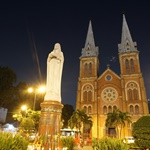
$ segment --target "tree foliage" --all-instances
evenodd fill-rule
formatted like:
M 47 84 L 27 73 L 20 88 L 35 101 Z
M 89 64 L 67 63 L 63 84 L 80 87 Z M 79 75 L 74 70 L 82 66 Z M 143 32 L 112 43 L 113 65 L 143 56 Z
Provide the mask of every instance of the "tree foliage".
M 122 112 L 118 109 L 114 109 L 112 113 L 108 113 L 107 116 L 106 122 L 105 123 L 106 127 L 112 127 L 116 128 L 116 130 L 118 138 L 122 138 L 121 137 L 122 128 L 125 127 L 126 123 L 127 121 L 127 123 L 131 123 L 131 116 L 126 112 Z M 119 129 L 120 127 L 120 131 Z
M 85 138 L 86 136 L 89 137 L 90 130 L 93 125 L 93 123 L 91 119 L 92 119 L 92 117 L 87 115 L 85 115 L 83 119 L 83 133 L 85 134 Z
M 0 107 L 3 107 L 8 109 L 7 118 L 6 117 L 6 122 L 10 122 L 14 121 L 12 117 L 13 112 L 16 112 L 20 110 L 21 105 L 25 105 L 24 104 L 28 105 L 28 108 L 33 108 L 34 94 L 35 93 L 29 93 L 27 89 L 29 88 L 29 84 L 28 86 L 26 82 L 20 81 L 16 86 L 15 84 L 17 80 L 16 74 L 15 73 L 11 68 L 7 67 L 0 67 Z M 39 110 L 40 108 L 40 103 L 42 99 L 43 102 L 43 95 L 42 97 L 39 93 L 36 98 L 37 99 L 36 104 L 36 110 Z
M 13 115 L 14 120 L 17 120 L 20 124 L 20 129 L 25 130 L 32 130 L 30 129 L 38 130 L 39 123 L 40 117 L 40 111 L 34 111 L 30 109 L 29 109 L 24 112 L 20 111 L 17 113 Z
M 92 141 L 92 148 L 95 150 L 128 150 L 128 145 L 124 143 L 123 142 L 123 141 L 116 138 L 102 138 L 98 140 L 94 138 Z
M 16 81 L 16 75 L 13 70 L 8 67 L 0 67 L 0 107 L 5 107 L 9 106 L 9 105 L 14 99 L 14 94 L 13 96 L 14 90 L 13 85 Z
M 133 136 L 135 139 L 135 143 L 140 147 L 144 149 L 150 148 L 150 116 L 144 116 L 140 118 L 137 120 L 138 121 L 134 123 L 133 128 L 133 133 L 132 131 Z
M 29 142 L 23 137 L 22 137 L 18 134 L 14 135 L 11 133 L 4 132 L 0 132 L 0 150 L 27 150 Z
M 30 118 L 23 118 L 21 122 L 20 121 L 20 125 L 19 128 L 26 131 L 35 130 L 35 125 L 34 121 Z
M 63 148 L 67 148 L 67 150 L 73 150 L 73 149 L 75 146 L 75 139 L 71 136 L 67 137 L 64 138 L 63 136 L 61 139 L 62 146 Z
M 61 128 L 67 128 L 68 126 L 68 121 L 72 115 L 74 111 L 74 109 L 72 105 L 67 104 L 66 103 L 62 109 L 62 113 L 63 127 Z
M 83 131 L 85 129 L 89 129 L 90 130 L 93 124 L 92 119 L 91 121 L 91 116 L 89 116 L 85 113 L 85 109 L 79 110 L 79 109 L 75 111 L 74 111 L 72 116 L 71 117 L 68 121 L 68 124 L 71 129 L 73 129 L 75 126 L 80 132 L 82 127 Z
M 0 67 L 0 90 L 3 90 L 10 89 L 16 81 L 16 75 L 12 69 L 8 67 Z

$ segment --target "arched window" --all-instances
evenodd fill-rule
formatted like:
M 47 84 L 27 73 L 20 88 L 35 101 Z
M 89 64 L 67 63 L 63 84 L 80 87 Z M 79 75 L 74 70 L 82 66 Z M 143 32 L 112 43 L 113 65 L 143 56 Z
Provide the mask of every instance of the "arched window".
M 126 73 L 129 73 L 129 63 L 128 59 L 125 60 L 126 68 Z
M 89 73 L 91 76 L 92 72 L 92 63 L 89 63 Z
M 135 114 L 139 114 L 139 106 L 137 104 L 135 107 Z
M 131 72 L 134 73 L 135 72 L 134 65 L 134 60 L 132 58 L 130 61 L 131 68 Z
M 92 98 L 93 94 L 92 96 L 93 90 L 93 89 L 92 85 L 88 84 L 87 83 L 84 87 L 83 85 L 83 101 L 86 102 L 91 102 L 92 100 Z
M 139 100 L 139 88 L 137 83 L 135 82 L 131 82 L 125 87 L 127 88 L 127 92 L 128 100 Z
M 108 108 L 108 112 L 111 113 L 112 113 L 112 107 L 110 105 Z
M 134 106 L 130 105 L 130 114 L 133 114 L 134 112 L 133 107 Z
M 87 62 L 84 66 L 84 75 L 87 76 L 88 76 L 88 66 Z
M 114 105 L 113 108 L 113 110 L 116 110 L 117 108 L 118 107 Z
M 86 103 L 87 99 L 87 91 L 84 91 L 83 95 L 83 99 Z
M 90 90 L 88 93 L 88 101 L 89 103 L 92 99 L 92 92 Z
M 105 105 L 103 108 L 103 114 L 107 114 L 107 107 Z
M 85 105 L 83 108 L 85 111 L 86 114 L 87 112 L 87 107 Z
M 92 109 L 91 106 L 88 106 L 88 114 L 90 114 L 92 110 L 90 109 Z
M 130 88 L 128 91 L 128 96 L 129 100 L 132 100 L 132 90 Z
M 133 90 L 134 100 L 137 100 L 138 98 L 137 94 L 137 90 L 135 89 Z

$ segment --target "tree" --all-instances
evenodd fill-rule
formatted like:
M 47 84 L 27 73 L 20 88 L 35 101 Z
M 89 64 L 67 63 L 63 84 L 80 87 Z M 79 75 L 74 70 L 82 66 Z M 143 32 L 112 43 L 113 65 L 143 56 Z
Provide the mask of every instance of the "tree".
M 13 85 L 16 81 L 16 75 L 13 70 L 8 67 L 0 67 L 0 107 L 4 107 L 7 108 L 14 99 L 13 93 L 14 91 Z
M 27 83 L 23 82 L 19 82 L 17 86 L 15 87 L 16 91 L 15 96 L 16 94 L 16 100 L 19 105 L 19 107 L 24 104 L 28 105 L 28 108 L 33 108 L 35 96 L 35 90 L 34 92 L 30 92 L 28 91 L 30 87 L 31 88 L 32 87 L 33 89 L 37 89 L 37 86 L 33 85 L 27 85 Z M 36 94 L 36 101 L 35 105 L 36 107 L 35 106 L 36 109 L 34 110 L 40 110 L 40 104 L 43 100 L 43 94 Z M 37 108 L 38 106 L 38 109 Z
M 79 128 L 77 126 L 77 121 L 76 112 L 74 111 L 72 116 L 71 117 L 68 121 L 68 126 L 72 129 L 75 127 Z
M 11 68 L 7 67 L 1 67 L 0 65 L 0 107 L 3 107 L 8 109 L 7 117 L 6 118 L 6 122 L 12 122 L 15 120 L 12 118 L 12 114 L 14 111 L 15 113 L 17 109 L 20 109 L 20 106 L 24 104 L 27 104 L 29 109 L 33 107 L 34 95 L 35 97 L 34 93 L 30 94 L 32 93 L 29 94 L 27 90 L 28 89 L 28 85 L 24 82 L 20 81 L 16 86 L 14 85 L 16 82 L 17 78 L 15 73 Z M 40 108 L 40 102 L 43 101 L 43 94 L 40 98 L 39 94 L 37 98 L 36 96 L 37 101 L 36 106 L 38 107 L 38 111 Z
M 85 115 L 83 121 L 83 132 L 85 136 L 83 137 L 89 137 L 90 130 L 93 124 L 92 119 L 91 121 L 92 117 L 90 116 Z
M 135 143 L 141 148 L 146 150 L 148 147 L 150 150 L 150 116 L 148 115 L 149 116 L 144 116 L 138 119 L 137 122 L 135 122 L 133 126 L 133 130 L 132 132 L 133 136 L 135 139 Z
M 68 121 L 73 114 L 74 110 L 73 106 L 68 104 L 65 104 L 63 108 L 62 109 L 62 113 L 63 127 L 61 128 L 67 128 L 68 126 Z
M 13 115 L 14 120 L 17 120 L 20 124 L 20 128 L 22 129 L 29 130 L 33 129 L 37 131 L 39 126 L 40 115 L 40 111 L 34 111 L 30 109 L 26 110 L 26 112 L 20 112 L 20 111 L 17 113 Z
M 29 109 L 28 112 L 27 116 L 29 117 L 27 118 L 31 118 L 34 122 L 34 127 L 36 131 L 38 130 L 40 117 L 41 111 L 36 111 Z
M 73 112 L 73 114 L 70 119 L 69 122 L 68 121 L 70 127 L 73 128 L 75 127 L 80 130 L 78 131 L 81 131 L 81 129 L 84 117 L 86 114 L 85 115 L 85 110 L 84 109 L 82 110 L 77 110 Z
M 9 110 L 7 111 L 12 111 L 14 105 L 13 104 L 14 100 L 15 102 L 15 97 L 16 99 L 14 92 L 15 94 L 15 89 L 13 85 L 15 82 L 16 84 L 16 75 L 12 69 L 8 67 L 1 67 L 0 65 L 0 107 L 6 108 Z M 9 120 L 13 119 L 11 118 L 11 114 L 8 113 L 6 119 L 7 123 L 8 122 L 8 118 L 10 118 Z
M 81 128 L 84 129 L 89 129 L 87 130 L 91 129 L 92 125 L 93 124 L 90 116 L 89 116 L 85 113 L 85 109 L 79 110 L 79 109 L 75 111 L 74 111 L 72 116 L 71 117 L 68 122 L 68 126 L 69 124 L 70 128 L 74 129 L 72 128 L 76 127 L 81 133 Z
M 23 118 L 21 122 L 20 121 L 20 126 L 19 127 L 21 130 L 29 132 L 29 131 L 34 130 L 35 130 L 35 122 L 30 118 Z
M 12 89 L 12 97 L 13 97 L 12 101 L 9 102 L 9 105 L 6 105 L 6 107 L 8 110 L 7 118 L 7 122 L 11 122 L 15 120 L 12 119 L 12 113 L 20 111 L 20 107 L 25 104 L 28 105 L 28 108 L 32 108 L 33 104 L 33 100 L 32 95 L 29 94 L 27 90 L 28 88 L 28 87 L 27 83 L 23 82 L 19 82 L 17 85 L 12 87 L 13 91 Z
M 22 81 L 18 83 L 15 87 L 15 91 L 14 92 L 15 98 L 14 105 L 17 106 L 16 108 L 15 106 L 15 111 L 18 106 L 18 110 L 20 107 L 20 106 L 25 104 L 28 105 L 28 108 L 32 108 L 33 104 L 33 97 L 30 93 L 29 95 L 27 88 L 28 90 L 28 86 L 26 82 L 22 82 Z
M 122 128 L 125 127 L 126 123 L 127 121 L 127 123 L 131 123 L 131 116 L 126 112 L 122 112 L 118 109 L 114 109 L 112 113 L 108 113 L 107 116 L 106 122 L 105 123 L 106 127 L 113 127 L 117 130 L 116 131 L 118 138 L 121 138 Z

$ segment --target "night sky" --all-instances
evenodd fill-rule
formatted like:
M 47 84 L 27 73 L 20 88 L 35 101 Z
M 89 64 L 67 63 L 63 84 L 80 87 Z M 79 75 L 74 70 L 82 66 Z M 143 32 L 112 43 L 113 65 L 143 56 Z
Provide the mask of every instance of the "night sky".
M 95 45 L 99 47 L 100 71 L 100 75 L 107 68 L 107 64 L 110 63 L 110 68 L 119 75 L 120 73 L 118 59 L 118 45 L 121 40 L 122 21 L 123 13 L 125 14 L 126 18 L 133 41 L 137 41 L 137 48 L 140 52 L 140 58 L 141 68 L 145 83 L 147 94 L 147 98 L 150 98 L 150 57 L 149 59 L 150 53 L 150 9 L 148 1 L 144 0 L 143 1 L 127 0 L 123 1 L 111 0 L 110 1 L 106 0 L 97 2 L 91 1 L 73 2 L 75 1 L 65 2 L 61 2 L 57 1 L 53 2 L 29 1 L 8 1 L 0 3 L 0 66 L 10 67 L 17 75 L 17 83 L 24 81 L 29 84 L 38 84 L 42 82 L 46 82 L 47 55 L 53 50 L 55 43 L 60 43 L 65 58 L 64 63 L 62 81 L 62 104 L 71 104 L 75 107 L 77 84 L 79 73 L 79 58 L 81 55 L 82 48 L 84 47 L 89 23 L 91 19 L 95 42 Z M 112 62 L 111 60 L 112 56 L 116 58 Z

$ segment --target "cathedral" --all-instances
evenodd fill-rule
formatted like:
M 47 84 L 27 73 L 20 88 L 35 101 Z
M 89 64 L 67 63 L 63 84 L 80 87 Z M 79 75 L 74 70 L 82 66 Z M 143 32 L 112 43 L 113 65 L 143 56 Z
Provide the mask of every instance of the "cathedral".
M 133 42 L 126 20 L 125 15 L 123 15 L 122 30 L 121 42 L 118 45 L 118 53 L 120 68 L 120 75 L 117 75 L 108 65 L 106 70 L 101 74 L 99 76 L 99 69 L 101 68 L 98 57 L 99 53 L 99 49 L 95 44 L 94 38 L 91 21 L 89 23 L 88 31 L 84 48 L 82 48 L 82 52 L 80 58 L 80 62 L 77 92 L 76 109 L 85 109 L 86 113 L 92 117 L 93 125 L 91 131 L 91 137 L 101 138 L 107 136 L 115 136 L 115 129 L 111 127 L 109 128 L 105 126 L 105 121 L 107 118 L 107 113 L 111 112 L 115 109 L 118 109 L 123 112 L 127 112 L 131 115 L 132 124 L 126 125 L 123 129 L 123 133 L 122 137 L 132 135 L 132 127 L 133 123 L 137 121 L 140 117 L 149 113 L 148 108 L 148 104 L 144 82 L 144 81 L 140 67 L 139 52 L 137 48 L 136 42 Z

